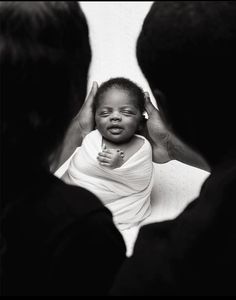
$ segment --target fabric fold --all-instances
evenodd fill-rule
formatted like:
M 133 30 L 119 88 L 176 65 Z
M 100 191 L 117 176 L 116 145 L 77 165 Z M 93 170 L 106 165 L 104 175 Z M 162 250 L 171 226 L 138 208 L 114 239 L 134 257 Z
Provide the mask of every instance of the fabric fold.
M 102 151 L 102 146 L 103 140 L 101 135 L 97 129 L 86 136 L 81 147 L 78 148 L 70 163 L 69 169 L 63 177 L 67 183 L 80 186 L 88 190 L 97 196 L 112 213 L 115 223 L 120 230 L 128 229 L 138 224 L 151 214 L 150 197 L 154 180 L 154 166 L 152 162 L 152 151 L 150 143 L 143 136 L 137 136 L 145 141 L 140 149 L 119 168 L 115 169 L 110 169 L 100 165 L 97 159 L 98 153 Z

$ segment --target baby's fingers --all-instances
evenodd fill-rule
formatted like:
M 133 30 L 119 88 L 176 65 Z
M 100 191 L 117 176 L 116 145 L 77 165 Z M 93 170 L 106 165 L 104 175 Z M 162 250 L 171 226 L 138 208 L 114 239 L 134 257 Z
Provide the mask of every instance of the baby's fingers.
M 110 149 L 103 149 L 102 153 L 105 154 L 109 154 L 109 155 L 113 154 L 112 150 Z
M 103 150 L 103 153 L 109 154 L 113 155 L 117 153 L 121 154 L 124 153 L 124 152 L 119 149 L 107 149 Z
M 110 159 L 106 157 L 100 156 L 97 157 L 97 158 L 100 163 L 110 163 Z
M 98 156 L 97 158 L 99 162 L 100 165 L 106 167 L 110 167 L 111 163 L 110 164 L 110 159 L 106 157 L 102 156 Z
M 97 155 L 100 157 L 110 158 L 111 160 L 112 156 L 109 152 L 103 152 L 105 151 L 101 152 Z

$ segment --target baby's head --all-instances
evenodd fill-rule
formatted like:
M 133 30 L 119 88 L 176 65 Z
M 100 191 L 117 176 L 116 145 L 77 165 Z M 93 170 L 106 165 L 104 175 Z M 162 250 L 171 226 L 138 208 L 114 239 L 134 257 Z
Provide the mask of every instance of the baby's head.
M 97 128 L 105 139 L 116 144 L 120 144 L 128 142 L 141 128 L 143 119 L 143 115 L 145 108 L 145 97 L 142 89 L 130 80 L 123 78 L 114 78 L 103 83 L 98 90 L 95 99 L 95 119 Z

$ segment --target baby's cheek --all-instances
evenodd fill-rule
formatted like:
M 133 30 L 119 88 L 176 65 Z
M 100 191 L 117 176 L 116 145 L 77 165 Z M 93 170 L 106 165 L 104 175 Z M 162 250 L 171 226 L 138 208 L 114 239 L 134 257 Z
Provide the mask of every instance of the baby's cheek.
M 128 124 L 127 125 L 129 126 L 127 126 L 130 130 L 131 131 L 137 132 L 136 131 L 138 130 L 140 123 L 141 122 L 137 119 L 135 118 L 131 118 L 133 119 L 130 119 Z
M 96 122 L 97 129 L 102 130 L 104 130 L 106 127 L 106 122 L 103 120 L 101 120 L 97 119 Z

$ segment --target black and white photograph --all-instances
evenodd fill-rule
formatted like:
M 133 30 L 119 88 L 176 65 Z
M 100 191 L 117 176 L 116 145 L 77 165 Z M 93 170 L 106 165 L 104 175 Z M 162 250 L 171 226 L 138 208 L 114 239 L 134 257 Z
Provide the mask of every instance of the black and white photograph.
M 0 1 L 0 77 L 1 131 L 0 260 L 0 296 L 236 296 L 236 132 L 235 113 L 236 91 L 236 2 L 231 1 Z

